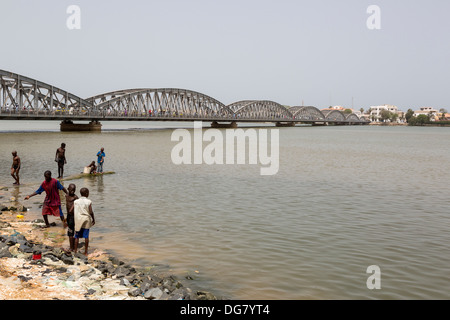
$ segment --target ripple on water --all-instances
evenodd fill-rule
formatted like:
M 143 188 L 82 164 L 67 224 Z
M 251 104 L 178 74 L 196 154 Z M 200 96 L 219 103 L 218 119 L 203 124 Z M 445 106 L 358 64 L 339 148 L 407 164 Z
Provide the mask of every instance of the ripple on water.
M 259 176 L 259 166 L 239 165 L 209 166 L 205 165 L 177 166 L 171 163 L 171 130 L 103 132 L 90 139 L 83 133 L 40 132 L 28 133 L 1 133 L 0 144 L 2 150 L 18 150 L 23 160 L 22 176 L 25 182 L 38 184 L 45 169 L 56 169 L 53 158 L 55 150 L 63 140 L 67 144 L 68 162 L 66 174 L 78 173 L 84 165 L 93 160 L 100 145 L 105 147 L 106 157 L 105 169 L 117 171 L 115 175 L 74 181 L 79 189 L 84 186 L 90 188 L 98 225 L 93 230 L 93 242 L 118 252 L 142 264 L 162 264 L 181 275 L 192 274 L 198 283 L 210 285 L 227 296 L 245 299 L 448 299 L 450 279 L 446 271 L 450 261 L 449 248 L 448 184 L 442 173 L 450 170 L 450 150 L 442 147 L 441 142 L 450 138 L 450 132 L 442 128 L 426 128 L 318 127 L 280 130 L 280 170 L 276 176 Z M 382 290 L 367 290 L 367 268 L 377 264 L 381 270 Z M 9 153 L 1 153 L 0 159 L 4 164 L 11 161 Z M 10 181 L 9 172 L 0 172 L 1 181 Z

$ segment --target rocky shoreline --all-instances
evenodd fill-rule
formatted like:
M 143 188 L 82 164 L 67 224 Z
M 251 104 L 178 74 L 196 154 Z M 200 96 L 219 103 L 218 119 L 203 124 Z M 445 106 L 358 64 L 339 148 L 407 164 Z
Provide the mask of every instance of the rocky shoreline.
M 99 249 L 95 249 L 86 257 L 83 253 L 72 254 L 62 248 L 62 244 L 67 238 L 65 229 L 58 225 L 45 229 L 40 228 L 45 224 L 42 219 L 27 220 L 27 209 L 13 198 L 7 199 L 7 188 L 1 186 L 2 193 L 0 197 L 0 262 L 0 300 L 181 300 L 218 300 L 211 292 L 192 290 L 173 275 L 159 274 L 152 270 L 135 267 Z M 49 237 L 48 233 L 53 230 L 54 237 Z

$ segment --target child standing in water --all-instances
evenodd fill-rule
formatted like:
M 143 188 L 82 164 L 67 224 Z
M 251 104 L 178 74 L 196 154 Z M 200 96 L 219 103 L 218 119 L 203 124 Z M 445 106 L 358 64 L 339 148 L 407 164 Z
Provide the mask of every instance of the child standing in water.
M 68 229 L 67 236 L 68 234 L 69 239 L 70 251 L 73 252 L 75 247 L 74 246 L 75 223 L 74 212 L 74 201 L 78 199 L 78 196 L 75 194 L 76 188 L 75 184 L 70 184 L 68 187 L 68 193 L 66 196 L 67 221 Z
M 77 253 L 79 241 L 79 238 L 85 238 L 85 255 L 88 256 L 89 234 L 90 229 L 95 223 L 95 219 L 92 207 L 92 201 L 87 198 L 89 195 L 89 190 L 86 188 L 81 188 L 80 191 L 81 198 L 75 200 L 73 206 L 74 210 L 75 226 L 75 231 L 74 252 Z

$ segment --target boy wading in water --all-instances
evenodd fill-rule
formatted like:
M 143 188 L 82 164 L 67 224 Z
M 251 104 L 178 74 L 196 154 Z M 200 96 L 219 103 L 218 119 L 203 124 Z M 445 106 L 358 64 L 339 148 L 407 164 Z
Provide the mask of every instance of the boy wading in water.
M 18 156 L 16 151 L 13 151 L 12 154 L 13 158 L 13 162 L 11 168 L 11 175 L 15 180 L 16 181 L 12 184 L 19 185 L 20 185 L 19 177 L 19 173 L 21 165 L 21 161 L 19 156 Z
M 92 208 L 92 201 L 87 198 L 89 195 L 89 190 L 86 188 L 82 188 L 80 191 L 81 198 L 74 201 L 73 208 L 74 212 L 75 224 L 75 235 L 74 252 L 77 253 L 79 241 L 79 238 L 85 238 L 85 255 L 88 256 L 89 234 L 90 229 L 95 223 L 95 219 L 94 214 Z
M 68 234 L 69 240 L 70 250 L 72 253 L 75 249 L 74 242 L 75 227 L 74 208 L 74 201 L 78 199 L 78 196 L 75 194 L 76 188 L 75 184 L 70 184 L 68 187 L 68 193 L 66 196 L 67 221 L 68 229 L 67 236 Z
M 64 165 L 67 164 L 67 163 L 65 155 L 65 143 L 62 143 L 60 147 L 56 150 L 55 158 L 55 162 L 59 163 L 58 164 L 58 179 L 63 178 L 64 169 Z
M 68 192 L 65 187 L 63 187 L 59 181 L 51 177 L 51 171 L 45 171 L 44 175 L 45 179 L 42 183 L 38 190 L 37 190 L 32 194 L 25 197 L 25 201 L 26 200 L 45 191 L 46 195 L 43 205 L 42 210 L 42 214 L 46 225 L 45 228 L 51 227 L 48 220 L 48 215 L 59 217 L 58 215 L 66 228 L 66 224 L 61 206 L 59 190 L 62 190 L 66 195 Z M 54 225 L 54 223 L 51 224 Z

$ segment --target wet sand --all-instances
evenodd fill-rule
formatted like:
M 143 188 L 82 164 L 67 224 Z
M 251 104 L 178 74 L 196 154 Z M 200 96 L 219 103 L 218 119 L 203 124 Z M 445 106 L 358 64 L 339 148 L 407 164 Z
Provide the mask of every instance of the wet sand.
M 139 270 L 103 250 L 90 246 L 88 256 L 83 256 L 84 247 L 76 254 L 68 252 L 68 242 L 67 231 L 59 217 L 50 217 L 48 221 L 54 225 L 49 228 L 40 228 L 44 225 L 42 217 L 37 210 L 30 210 L 25 206 L 30 205 L 36 206 L 39 202 L 32 198 L 27 201 L 18 198 L 30 194 L 37 188 L 33 185 L 21 185 L 20 187 L 14 186 L 0 187 L 0 276 L 0 300 L 167 300 L 195 300 L 199 299 L 212 300 L 217 299 L 214 295 L 206 291 L 195 291 L 187 287 L 173 275 L 158 273 L 148 268 Z M 37 247 L 42 252 L 41 259 L 34 260 Z M 64 206 L 64 197 L 60 197 Z M 81 238 L 80 245 L 84 244 Z

